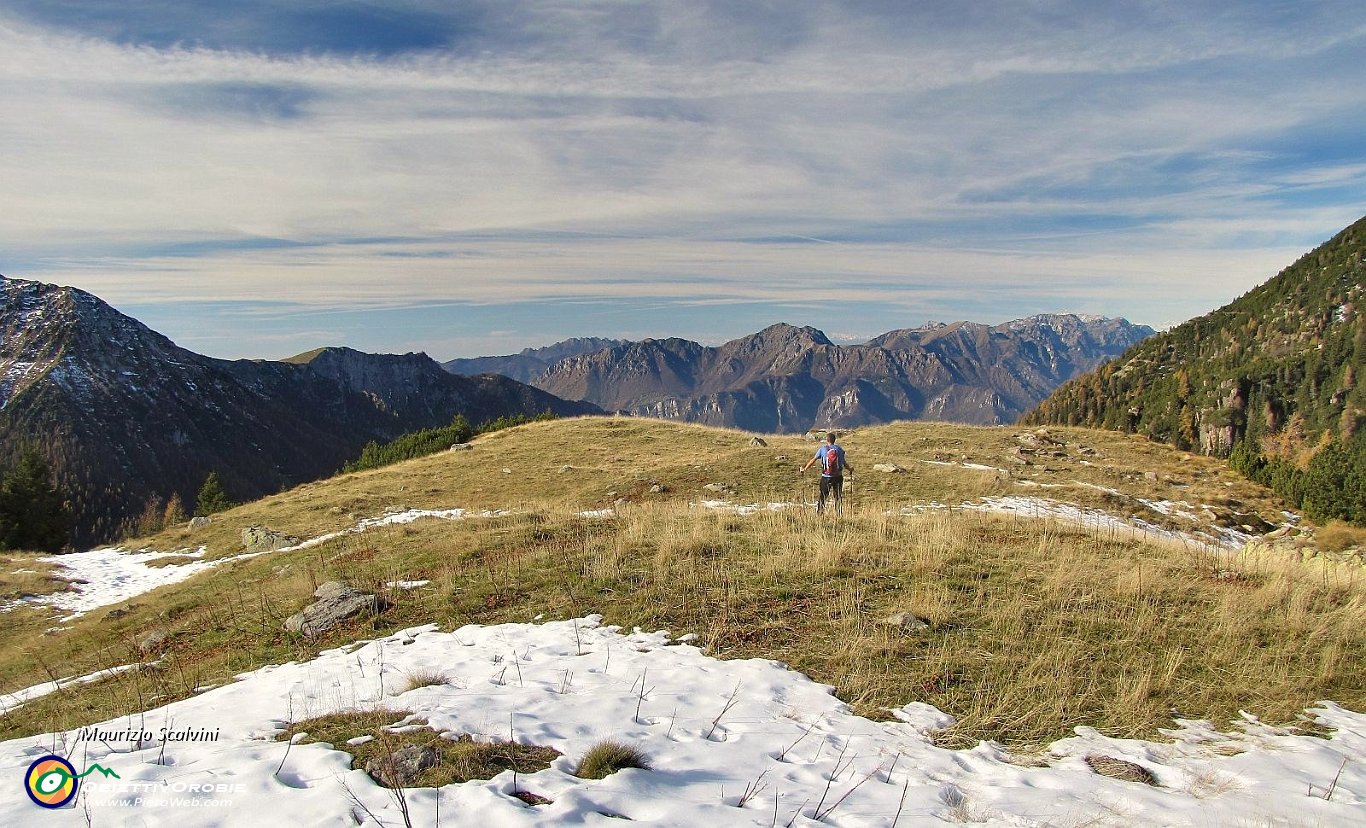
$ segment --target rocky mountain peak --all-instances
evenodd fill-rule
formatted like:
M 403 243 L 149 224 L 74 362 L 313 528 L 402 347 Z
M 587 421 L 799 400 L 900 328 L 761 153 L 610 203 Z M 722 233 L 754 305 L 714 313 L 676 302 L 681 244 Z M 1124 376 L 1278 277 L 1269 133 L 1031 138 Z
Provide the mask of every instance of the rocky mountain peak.
M 798 327 L 787 323 L 776 323 L 765 328 L 756 333 L 730 341 L 721 346 L 722 349 L 738 346 L 753 350 L 783 349 L 792 346 L 804 347 L 825 346 L 834 346 L 824 332 L 809 326 Z
M 285 361 L 215 359 L 190 352 L 82 290 L 0 278 L 0 456 L 13 455 L 19 446 L 40 445 L 74 505 L 78 543 L 104 539 L 117 533 L 124 518 L 142 511 L 149 497 L 167 498 L 176 493 L 188 504 L 209 471 L 217 472 L 233 498 L 256 497 L 302 481 L 330 475 L 371 441 L 388 441 L 406 432 L 448 423 L 457 412 L 476 422 L 513 414 L 596 412 L 590 404 L 570 403 L 503 377 L 466 378 L 448 373 L 424 354 L 373 355 L 346 348 L 321 348 Z

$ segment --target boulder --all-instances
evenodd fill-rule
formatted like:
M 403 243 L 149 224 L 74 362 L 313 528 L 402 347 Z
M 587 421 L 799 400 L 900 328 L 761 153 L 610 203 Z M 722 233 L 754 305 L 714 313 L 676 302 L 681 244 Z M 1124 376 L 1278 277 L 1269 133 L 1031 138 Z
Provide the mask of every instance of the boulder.
M 313 596 L 319 600 L 284 621 L 284 629 L 311 638 L 321 635 L 349 618 L 363 614 L 378 614 L 389 606 L 388 602 L 378 595 L 356 589 L 338 581 L 332 581 L 319 585 Z
M 137 647 L 140 654 L 147 655 L 161 649 L 169 641 L 171 637 L 170 633 L 165 630 L 158 629 L 151 632 L 145 636 L 137 643 Z
M 391 788 L 409 787 L 423 771 L 440 763 L 440 754 L 433 747 L 418 745 L 411 745 L 400 749 L 389 755 L 375 758 L 367 762 L 365 770 L 378 783 Z
M 767 442 L 760 437 L 756 436 L 749 441 L 749 445 L 753 447 L 767 447 Z
M 209 525 L 213 522 L 211 517 L 207 516 L 196 516 L 189 521 L 189 529 L 194 530 L 200 529 Z
M 885 463 L 883 464 L 876 464 L 872 467 L 874 471 L 891 474 L 900 473 L 905 473 L 906 469 L 896 464 Z
M 472 450 L 473 446 L 467 443 L 457 443 L 451 445 L 449 451 L 465 451 Z
M 910 612 L 900 612 L 877 621 L 880 625 L 896 627 L 903 630 L 920 630 L 929 628 L 929 623 Z
M 663 484 L 656 483 L 650 487 L 649 492 L 653 494 L 660 494 L 668 492 L 668 487 Z
M 300 543 L 300 539 L 295 536 L 290 536 L 261 526 L 251 526 L 242 530 L 242 539 L 243 545 L 248 552 L 262 552 L 273 551 L 294 546 Z
M 729 485 L 724 483 L 709 483 L 702 486 L 702 489 L 718 493 L 729 493 L 733 491 Z

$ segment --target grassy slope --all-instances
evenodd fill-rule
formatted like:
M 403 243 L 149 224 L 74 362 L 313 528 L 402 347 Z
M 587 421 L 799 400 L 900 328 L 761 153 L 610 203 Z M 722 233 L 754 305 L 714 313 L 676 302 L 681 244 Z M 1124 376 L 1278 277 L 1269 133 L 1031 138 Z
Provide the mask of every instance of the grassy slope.
M 125 612 L 98 611 L 51 636 L 52 613 L 31 608 L 12 613 L 0 638 L 0 687 L 8 689 L 139 660 L 135 643 L 154 629 L 172 634 L 161 667 L 55 693 L 0 718 L 0 737 L 67 728 L 163 703 L 262 664 L 296 659 L 373 632 L 434 621 L 444 627 L 603 613 L 608 623 L 697 633 L 715 655 L 776 657 L 831 685 L 863 713 L 925 700 L 960 718 L 950 741 L 992 737 L 1020 745 L 1056 737 L 1083 723 L 1118 735 L 1154 735 L 1172 712 L 1224 721 L 1241 709 L 1283 721 L 1320 698 L 1363 709 L 1366 689 L 1356 668 L 1366 657 L 1366 589 L 1359 565 L 1306 561 L 1283 549 L 1248 555 L 1216 554 L 1139 535 L 954 511 L 890 517 L 888 508 L 1003 494 L 1040 495 L 1168 522 L 1133 498 L 1184 499 L 1245 522 L 1277 519 L 1279 502 L 1212 459 L 1188 456 L 1135 436 L 1056 428 L 1057 453 L 1026 467 L 1006 463 L 1020 431 L 913 422 L 863 430 L 841 439 L 858 469 L 850 514 L 837 523 L 797 511 L 739 517 L 696 508 L 704 483 L 731 483 L 737 503 L 810 497 L 815 477 L 795 474 L 814 446 L 795 437 L 769 437 L 769 447 L 750 447 L 745 433 L 646 420 L 597 418 L 533 424 L 481 437 L 472 452 L 449 453 L 311 484 L 232 510 L 193 534 L 179 528 L 144 542 L 162 551 L 202 542 L 216 558 L 240 552 L 240 529 L 257 523 L 306 538 L 346 527 L 391 507 L 513 509 L 512 515 L 459 522 L 426 521 L 346 536 L 310 549 L 243 560 L 136 599 Z M 360 621 L 320 642 L 308 642 L 282 632 L 281 621 L 305 605 L 316 583 L 335 578 L 379 589 L 390 579 L 432 579 L 428 588 L 389 594 L 396 606 L 377 621 Z M 909 610 L 933 622 L 928 631 L 904 632 L 876 624 L 877 618 Z M 595 521 L 576 514 L 625 498 L 617 518 Z M 935 459 L 1013 468 L 1006 474 L 924 463 Z M 888 461 L 907 467 L 908 474 L 876 474 L 870 466 Z

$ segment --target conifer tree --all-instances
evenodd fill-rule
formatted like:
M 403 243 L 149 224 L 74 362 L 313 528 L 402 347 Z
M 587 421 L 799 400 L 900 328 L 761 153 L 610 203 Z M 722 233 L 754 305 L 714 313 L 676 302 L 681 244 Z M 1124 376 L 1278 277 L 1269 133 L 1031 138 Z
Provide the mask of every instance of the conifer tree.
M 196 499 L 195 516 L 206 516 L 229 509 L 236 504 L 228 499 L 216 472 L 210 472 L 200 489 Z
M 0 548 L 60 552 L 69 541 L 73 522 L 72 512 L 64 494 L 52 481 L 51 469 L 45 459 L 34 449 L 23 451 L 18 463 L 5 476 L 0 485 Z

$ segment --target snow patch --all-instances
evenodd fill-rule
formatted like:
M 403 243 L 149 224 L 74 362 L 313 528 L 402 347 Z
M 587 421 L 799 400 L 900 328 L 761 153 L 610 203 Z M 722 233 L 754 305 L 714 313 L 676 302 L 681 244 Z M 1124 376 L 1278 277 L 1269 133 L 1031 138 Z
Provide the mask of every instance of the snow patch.
M 1366 823 L 1366 716 L 1324 702 L 1310 713 L 1335 732 L 1327 740 L 1294 734 L 1247 719 L 1227 734 L 1204 722 L 1180 722 L 1169 743 L 1108 738 L 1087 727 L 1050 746 L 1041 763 L 1019 763 L 993 742 L 958 752 L 934 746 L 929 736 L 954 720 L 928 704 L 912 703 L 894 712 L 899 722 L 876 722 L 858 717 L 825 686 L 768 659 L 718 661 L 662 632 L 623 632 L 593 617 L 536 625 L 468 626 L 447 634 L 426 626 L 327 652 L 310 661 L 270 666 L 240 676 L 239 681 L 157 709 L 96 725 L 105 732 L 206 727 L 217 739 L 156 744 L 82 739 L 79 729 L 0 742 L 0 778 L 18 779 L 33 760 L 51 752 L 69 755 L 84 768 L 97 763 L 118 773 L 123 784 L 147 785 L 154 790 L 226 783 L 237 787 L 227 794 L 146 797 L 141 804 L 113 804 L 122 797 L 88 784 L 77 810 L 87 808 L 94 823 L 192 828 L 259 820 L 288 825 L 373 824 L 364 810 L 388 825 L 405 824 L 395 799 L 331 745 L 275 742 L 286 723 L 328 713 L 382 706 L 413 711 L 440 733 L 547 745 L 564 753 L 546 770 L 517 776 L 516 787 L 551 800 L 533 808 L 514 798 L 512 773 L 437 789 L 408 789 L 404 797 L 414 825 L 473 824 L 485 827 L 606 824 L 603 813 L 668 826 L 798 825 L 879 826 L 939 825 L 965 821 L 1022 828 L 1066 824 L 1182 825 L 1309 824 L 1334 828 Z M 590 745 L 609 736 L 642 749 L 654 769 L 623 771 L 601 780 L 578 780 L 571 769 Z M 1084 761 L 1096 753 L 1137 763 L 1156 776 L 1158 788 L 1099 776 Z M 0 825 L 33 825 L 40 812 L 18 784 L 0 785 Z M 438 670 L 453 682 L 401 693 L 403 675 Z M 758 790 L 742 807 L 737 800 L 748 786 Z M 1332 800 L 1323 794 L 1336 776 Z

